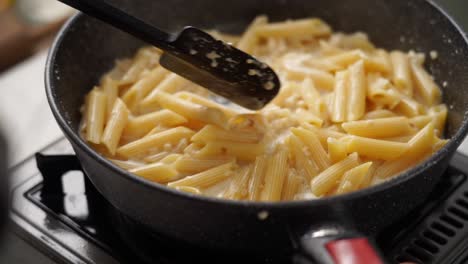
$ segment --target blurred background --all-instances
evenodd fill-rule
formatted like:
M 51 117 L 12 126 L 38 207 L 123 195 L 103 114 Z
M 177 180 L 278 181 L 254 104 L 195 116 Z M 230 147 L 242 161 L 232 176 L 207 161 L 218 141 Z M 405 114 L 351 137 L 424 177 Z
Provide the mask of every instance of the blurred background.
M 43 73 L 47 51 L 56 33 L 69 16 L 73 14 L 73 10 L 55 0 L 0 0 L 0 89 L 3 94 L 0 98 L 0 199 L 6 202 L 7 192 L 5 169 L 12 167 L 62 135 L 48 108 L 43 85 Z M 0 263 L 39 263 L 55 263 L 13 234 L 11 226 L 7 223 L 6 227 L 0 229 Z M 0 203 L 0 226 L 6 219 L 5 203 Z M 8 155 L 5 147 L 4 142 L 8 144 Z
M 0 39 L 0 72 L 23 60 L 37 52 L 46 49 L 50 44 L 51 39 L 67 17 L 72 13 L 71 9 L 55 0 L 0 0 L 0 26 L 1 30 Z
M 53 118 L 46 101 L 43 80 L 43 74 L 47 51 L 51 44 L 55 35 L 66 20 L 74 11 L 55 0 L 0 0 L 0 128 L 7 143 L 9 151 L 7 160 L 0 145 L 0 175 L 4 180 L 6 175 L 2 175 L 2 163 L 7 163 L 6 166 L 10 168 L 50 143 L 63 136 Z M 7 224 L 6 232 L 0 234 L 0 263 L 54 263 L 16 236 L 9 229 Z M 464 0 L 437 0 L 455 19 L 464 29 L 468 31 L 468 2 Z M 468 142 L 459 150 L 468 156 Z M 5 187 L 4 181 L 0 181 L 0 187 Z M 0 190 L 4 195 L 5 191 Z

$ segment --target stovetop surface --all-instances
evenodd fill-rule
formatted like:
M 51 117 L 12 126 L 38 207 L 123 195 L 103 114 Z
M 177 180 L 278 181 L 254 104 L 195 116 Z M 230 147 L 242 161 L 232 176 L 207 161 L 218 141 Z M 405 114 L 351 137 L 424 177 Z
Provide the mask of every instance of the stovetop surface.
M 108 204 L 94 188 L 82 171 L 80 165 L 69 144 L 65 139 L 61 139 L 34 156 L 14 168 L 12 174 L 13 185 L 11 218 L 15 224 L 15 232 L 56 261 L 62 263 L 140 263 L 139 258 L 122 243 L 109 221 L 103 209 Z M 388 258 L 395 262 L 412 261 L 418 263 L 468 263 L 468 165 L 468 157 L 456 153 L 442 181 L 424 205 L 416 209 L 412 213 L 378 235 L 376 239 L 378 244 Z M 161 259 L 155 259 L 153 263 L 175 263 L 188 260 L 177 256 L 168 256 L 167 248 L 155 246 L 155 252 L 161 255 Z

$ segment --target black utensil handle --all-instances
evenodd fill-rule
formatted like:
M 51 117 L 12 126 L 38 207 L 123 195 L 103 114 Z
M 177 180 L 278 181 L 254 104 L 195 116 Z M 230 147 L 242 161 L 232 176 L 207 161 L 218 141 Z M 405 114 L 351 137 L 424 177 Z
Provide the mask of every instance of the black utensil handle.
M 386 263 L 373 241 L 355 231 L 338 226 L 327 226 L 310 230 L 298 240 L 299 252 L 294 257 L 293 262 L 296 264 L 310 264 L 314 263 L 327 264 L 382 264 Z
M 164 50 L 171 51 L 176 50 L 170 43 L 172 36 L 137 18 L 128 14 L 117 8 L 108 4 L 101 0 L 57 0 L 59 1 L 81 11 L 86 14 L 92 16 L 134 36 L 155 46 Z

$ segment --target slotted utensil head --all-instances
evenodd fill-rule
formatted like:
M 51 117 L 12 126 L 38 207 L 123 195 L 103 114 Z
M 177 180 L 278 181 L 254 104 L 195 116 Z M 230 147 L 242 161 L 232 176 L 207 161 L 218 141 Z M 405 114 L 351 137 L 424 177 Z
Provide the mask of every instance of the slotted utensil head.
M 250 109 L 260 109 L 277 95 L 280 87 L 280 82 L 274 71 L 267 65 L 259 61 L 250 55 L 238 49 L 227 43 L 217 40 L 207 33 L 199 29 L 192 27 L 186 27 L 170 44 L 176 49 L 165 52 L 160 59 L 160 64 L 169 70 L 174 72 L 240 105 Z

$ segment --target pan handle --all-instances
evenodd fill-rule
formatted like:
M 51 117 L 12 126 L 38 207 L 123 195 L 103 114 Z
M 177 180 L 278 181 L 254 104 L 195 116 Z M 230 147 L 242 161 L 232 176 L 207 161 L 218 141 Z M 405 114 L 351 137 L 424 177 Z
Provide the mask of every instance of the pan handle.
M 294 255 L 293 263 L 298 264 L 309 264 L 313 263 L 334 264 L 382 264 L 386 263 L 373 241 L 353 230 L 339 226 L 321 226 L 323 227 L 311 229 L 299 238 L 297 244 L 299 252 Z

